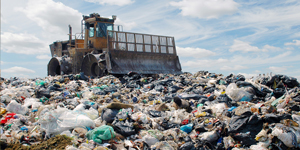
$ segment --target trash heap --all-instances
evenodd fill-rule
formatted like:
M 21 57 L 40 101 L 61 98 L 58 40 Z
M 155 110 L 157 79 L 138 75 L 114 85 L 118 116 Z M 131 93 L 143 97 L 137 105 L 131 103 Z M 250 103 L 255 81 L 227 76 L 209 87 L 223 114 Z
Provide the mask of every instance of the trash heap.
M 258 76 L 247 80 L 242 74 L 225 76 L 205 71 L 200 71 L 194 74 L 184 73 L 179 75 L 163 74 L 145 76 L 132 72 L 120 77 L 110 75 L 99 78 L 89 78 L 83 74 L 58 76 L 32 79 L 20 78 L 1 79 L 1 108 L 0 112 L 1 126 L 0 149 L 57 149 L 78 150 L 93 149 L 97 150 L 116 149 L 144 150 L 149 149 L 183 150 L 200 149 L 256 149 L 262 150 L 269 149 L 300 149 L 300 143 L 300 87 L 296 78 L 283 75 L 265 76 Z

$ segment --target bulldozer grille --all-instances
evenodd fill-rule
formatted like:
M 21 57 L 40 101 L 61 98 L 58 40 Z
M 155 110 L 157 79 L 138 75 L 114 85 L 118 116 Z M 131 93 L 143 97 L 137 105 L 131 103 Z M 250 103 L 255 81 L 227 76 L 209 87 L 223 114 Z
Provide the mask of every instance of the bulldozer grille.
M 136 33 L 127 32 L 113 31 L 108 31 L 108 41 L 109 49 L 126 51 L 141 52 L 156 53 L 171 54 L 176 55 L 176 51 L 175 46 L 174 37 L 162 36 L 156 35 L 152 35 Z

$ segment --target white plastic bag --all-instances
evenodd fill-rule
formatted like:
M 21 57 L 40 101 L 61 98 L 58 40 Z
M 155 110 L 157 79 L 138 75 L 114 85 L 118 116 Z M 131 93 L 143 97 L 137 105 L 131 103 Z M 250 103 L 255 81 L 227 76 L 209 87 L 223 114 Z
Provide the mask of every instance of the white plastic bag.
M 225 92 L 232 100 L 237 101 L 251 101 L 252 99 L 252 95 L 249 93 L 243 88 L 238 88 L 236 84 L 234 83 L 230 83 L 226 89 Z
M 85 115 L 78 112 L 72 111 L 66 111 L 58 118 L 57 122 L 59 126 L 64 128 L 68 128 L 83 127 L 95 127 L 95 125 L 94 121 Z
M 224 111 L 229 107 L 224 103 L 217 103 L 219 104 L 214 104 L 211 108 L 214 114 L 216 114 L 216 116 L 220 116 L 223 112 Z
M 68 111 L 68 109 L 66 108 L 62 108 L 58 107 L 58 108 L 54 110 L 50 107 L 52 106 L 42 106 L 38 112 L 40 126 L 41 128 L 42 129 L 46 131 L 47 135 L 54 133 L 59 133 L 67 129 L 65 128 L 63 128 L 58 125 L 57 121 L 58 117 L 66 111 Z
M 80 98 L 76 97 L 72 99 L 68 99 L 66 100 L 68 104 L 70 104 L 74 106 L 77 106 L 78 105 L 78 101 L 76 101 Z
M 159 141 L 159 140 L 152 136 L 147 134 L 146 136 L 143 136 L 142 140 L 150 146 L 150 147 L 156 143 L 160 142 Z
M 278 136 L 276 137 L 283 142 L 287 147 L 294 147 L 298 145 L 297 143 L 298 139 L 297 141 L 297 135 L 295 140 L 295 137 L 292 135 L 295 134 L 295 131 L 291 128 L 288 129 L 293 133 L 285 132 L 280 128 L 276 126 L 272 131 L 272 133 L 270 133 L 274 136 Z
M 90 119 L 94 120 L 98 118 L 99 117 L 98 112 L 97 110 L 91 107 L 90 106 L 89 110 L 85 110 L 83 111 Z
M 84 108 L 85 105 L 81 103 L 82 104 L 77 105 L 75 109 L 74 107 L 74 111 L 81 111 L 85 110 L 85 106 Z
M 139 121 L 145 124 L 146 123 L 148 123 L 150 119 L 146 114 L 139 112 L 132 114 L 131 117 L 133 120 L 138 121 Z
M 7 111 L 13 112 L 13 113 L 25 115 L 28 111 L 28 108 L 24 106 L 23 106 L 15 101 L 16 100 L 12 100 L 8 105 L 7 108 L 6 106 Z
M 211 132 L 206 132 L 200 135 L 199 136 L 202 141 L 206 141 L 211 142 L 218 140 L 218 135 L 216 131 L 209 131 Z
M 29 107 L 27 106 L 32 106 L 33 109 L 35 109 L 42 105 L 42 103 L 37 101 L 39 100 L 35 98 L 26 98 L 24 101 L 24 105 L 22 106 Z

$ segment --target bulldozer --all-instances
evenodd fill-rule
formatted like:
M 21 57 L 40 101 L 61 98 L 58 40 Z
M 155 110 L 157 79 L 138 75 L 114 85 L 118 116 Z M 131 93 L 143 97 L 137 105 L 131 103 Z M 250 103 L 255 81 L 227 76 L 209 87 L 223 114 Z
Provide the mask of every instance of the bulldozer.
M 157 74 L 161 73 L 166 74 L 181 74 L 181 66 L 176 51 L 175 42 L 174 37 L 127 32 L 123 32 L 123 26 L 114 24 L 117 16 L 112 15 L 112 19 L 108 18 L 102 17 L 97 13 L 94 13 L 87 16 L 83 15 L 83 19 L 81 21 L 81 32 L 73 35 L 72 32 L 72 28 L 69 24 L 69 40 L 63 41 L 56 41 L 49 45 L 52 57 L 48 64 L 48 75 L 53 76 L 58 75 L 77 74 L 82 72 L 86 75 L 92 77 L 99 77 L 110 74 L 116 75 L 125 74 L 131 72 L 135 72 L 141 74 Z

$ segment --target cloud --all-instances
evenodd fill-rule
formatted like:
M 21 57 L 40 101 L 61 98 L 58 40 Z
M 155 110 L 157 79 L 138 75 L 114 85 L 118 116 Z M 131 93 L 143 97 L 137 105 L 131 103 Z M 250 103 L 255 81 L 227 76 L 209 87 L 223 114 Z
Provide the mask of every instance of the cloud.
M 115 22 L 116 25 L 122 25 L 124 29 L 124 30 L 128 31 L 126 30 L 131 30 L 133 28 L 137 26 L 138 25 L 134 22 L 125 22 L 120 19 L 119 20 L 118 16 Z
M 202 59 L 195 59 L 185 60 L 181 58 L 181 66 L 188 71 L 192 72 L 193 71 L 201 69 L 202 70 L 214 70 L 221 71 L 219 70 L 228 71 L 235 71 L 245 69 L 254 73 L 258 73 L 259 72 L 254 72 L 250 70 L 257 70 L 262 67 L 265 66 L 270 66 L 278 64 L 297 63 L 299 62 L 299 59 L 300 55 L 296 53 L 290 52 L 292 51 L 288 51 L 277 55 L 273 56 L 266 55 L 265 53 L 253 55 L 234 55 L 228 58 L 224 59 L 225 58 L 209 59 L 204 58 Z
M 294 48 L 292 47 L 285 47 L 286 50 L 294 50 Z
M 281 48 L 268 45 L 268 44 L 262 47 L 264 48 L 260 49 L 259 48 L 255 46 L 251 46 L 249 42 L 246 42 L 238 40 L 234 40 L 234 42 L 232 46 L 230 47 L 229 51 L 231 52 L 240 51 L 245 53 L 248 52 L 259 52 L 263 51 L 261 52 L 276 51 L 280 51 L 281 49 Z
M 287 46 L 291 45 L 300 46 L 300 40 L 293 40 L 293 42 L 287 43 L 283 44 Z
M 224 66 L 219 69 L 222 70 L 231 71 L 238 70 L 246 69 L 249 67 L 239 65 L 235 65 L 233 66 Z
M 214 18 L 218 18 L 223 15 L 227 15 L 232 14 L 238 10 L 238 6 L 240 5 L 232 0 L 182 0 L 178 2 L 170 2 L 171 5 L 177 7 L 181 10 L 181 15 L 185 16 L 189 16 L 201 18 L 207 18 L 209 19 Z
M 37 54 L 45 53 L 48 51 L 48 47 L 46 43 L 42 41 L 38 38 L 35 36 L 31 34 L 23 33 L 16 34 L 8 32 L 3 32 L 1 35 L 2 50 L 5 52 L 9 53 L 26 54 Z
M 121 6 L 130 4 L 134 3 L 134 0 L 85 0 L 85 1 L 94 3 L 98 3 L 102 5 L 106 5 L 104 4 L 111 5 L 116 5 Z
M 68 6 L 67 6 L 60 2 L 55 2 L 52 0 L 29 0 L 26 6 L 27 7 L 19 7 L 15 8 L 15 10 L 23 13 L 30 19 L 35 22 L 46 31 L 53 33 L 67 34 L 68 32 L 68 24 L 72 25 L 73 29 L 75 28 L 74 32 L 75 31 L 80 31 L 80 22 L 82 18 L 82 14 L 76 10 Z
M 253 46 L 252 47 L 249 43 L 238 40 L 234 40 L 234 44 L 230 47 L 229 51 L 232 52 L 238 51 L 247 52 L 257 52 L 262 51 L 257 47 Z
M 36 56 L 37 59 L 41 59 L 50 60 L 51 58 L 51 56 L 47 55 L 40 55 Z
M 262 72 L 259 70 L 255 70 L 254 73 L 258 73 L 257 74 Z
M 184 48 L 180 47 L 176 47 L 177 55 L 179 55 L 181 57 L 187 57 L 200 58 L 212 56 L 216 55 L 216 53 L 209 50 L 204 49 L 200 48 L 194 48 L 188 47 Z
M 268 45 L 265 45 L 262 49 L 262 51 L 266 51 L 264 52 L 271 51 L 280 51 L 281 49 L 281 48 Z
M 274 73 L 284 73 L 285 70 L 287 70 L 287 67 L 276 67 L 272 66 L 268 68 L 270 70 Z
M 23 73 L 35 73 L 35 71 L 33 70 L 22 67 L 14 66 L 16 67 L 12 67 L 7 69 L 3 69 L 2 72 L 7 73 L 14 73 L 18 74 L 18 73 L 22 74 Z

